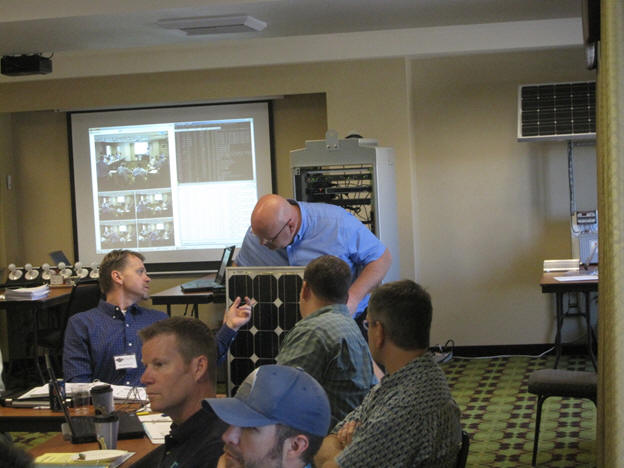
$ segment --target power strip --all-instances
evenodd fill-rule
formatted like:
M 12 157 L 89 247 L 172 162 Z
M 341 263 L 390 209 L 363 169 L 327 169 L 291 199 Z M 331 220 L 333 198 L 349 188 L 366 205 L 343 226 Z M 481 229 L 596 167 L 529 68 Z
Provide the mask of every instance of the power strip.
M 441 364 L 445 363 L 449 361 L 453 358 L 453 353 L 452 351 L 448 351 L 446 352 L 435 352 L 433 353 L 434 359 L 436 363 Z
M 448 362 L 453 358 L 454 342 L 453 340 L 447 340 L 444 346 L 437 344 L 429 348 L 433 355 L 434 359 L 436 363 L 441 364 Z

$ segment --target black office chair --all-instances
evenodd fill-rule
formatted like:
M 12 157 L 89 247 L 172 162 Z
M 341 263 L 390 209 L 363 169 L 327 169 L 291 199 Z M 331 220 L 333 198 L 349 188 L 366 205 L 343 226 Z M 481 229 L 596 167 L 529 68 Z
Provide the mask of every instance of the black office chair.
M 460 449 L 457 458 L 456 468 L 465 468 L 467 461 L 470 443 L 470 439 L 469 435 L 466 431 L 462 430 L 462 437 Z
M 69 300 L 65 308 L 61 314 L 57 326 L 49 328 L 39 329 L 37 333 L 37 339 L 35 345 L 37 351 L 39 347 L 44 348 L 44 352 L 46 356 L 61 354 L 63 346 L 64 335 L 68 319 L 74 314 L 88 310 L 97 306 L 101 296 L 99 285 L 91 281 L 86 283 L 77 283 L 72 289 Z M 37 355 L 35 360 L 39 374 L 43 383 L 47 382 L 43 374 L 39 364 L 39 359 Z

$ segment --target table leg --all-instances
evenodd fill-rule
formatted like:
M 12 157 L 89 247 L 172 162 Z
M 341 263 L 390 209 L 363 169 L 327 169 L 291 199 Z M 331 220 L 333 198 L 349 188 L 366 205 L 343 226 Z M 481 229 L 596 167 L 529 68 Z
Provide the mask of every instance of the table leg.
M 36 367 L 39 375 L 43 384 L 45 384 L 47 381 L 44 376 L 40 365 L 39 358 L 39 348 L 38 339 L 39 317 L 39 306 L 35 305 L 33 308 L 33 320 L 34 324 L 33 331 L 33 356 Z
M 586 342 L 587 350 L 592 361 L 593 367 L 597 372 L 597 365 L 595 356 L 593 352 L 593 345 L 592 341 L 593 331 L 591 327 L 590 313 L 591 309 L 590 292 L 585 292 L 585 313 L 587 333 L 587 338 Z
M 554 366 L 555 370 L 557 368 L 562 352 L 561 333 L 563 322 L 564 315 L 563 310 L 563 292 L 556 292 L 556 322 L 557 326 L 555 340 L 556 358 Z

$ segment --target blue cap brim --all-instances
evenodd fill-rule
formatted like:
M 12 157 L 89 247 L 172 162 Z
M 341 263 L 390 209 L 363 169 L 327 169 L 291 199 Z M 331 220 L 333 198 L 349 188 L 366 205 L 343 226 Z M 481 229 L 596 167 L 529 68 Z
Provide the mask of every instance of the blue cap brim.
M 269 425 L 278 423 L 275 420 L 268 418 L 252 409 L 239 399 L 235 398 L 205 398 L 202 404 L 205 406 L 210 406 L 219 418 L 228 424 L 239 427 L 257 427 Z

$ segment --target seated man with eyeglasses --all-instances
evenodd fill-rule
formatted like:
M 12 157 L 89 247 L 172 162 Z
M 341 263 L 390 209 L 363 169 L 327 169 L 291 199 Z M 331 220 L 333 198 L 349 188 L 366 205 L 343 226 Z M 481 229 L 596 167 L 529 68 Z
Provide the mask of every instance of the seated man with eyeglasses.
M 369 292 L 381 282 L 390 267 L 392 260 L 390 252 L 372 232 L 350 213 L 338 206 L 321 203 L 310 203 L 286 199 L 278 195 L 270 194 L 259 199 L 251 215 L 251 226 L 246 234 L 235 264 L 241 266 L 304 266 L 319 256 L 327 254 L 335 256 L 346 262 L 350 267 L 354 282 L 350 285 L 347 306 L 352 317 L 363 319 L 362 314 L 367 305 Z
M 315 462 L 316 467 L 410 467 L 421 466 L 454 467 L 461 442 L 460 410 L 452 398 L 445 376 L 428 351 L 432 309 L 430 295 L 411 279 L 384 284 L 372 293 L 367 312 L 368 336 L 369 346 L 374 360 L 386 367 L 387 375 L 367 395 L 361 405 L 343 419 L 324 440 Z

